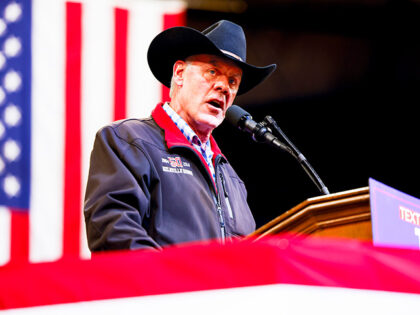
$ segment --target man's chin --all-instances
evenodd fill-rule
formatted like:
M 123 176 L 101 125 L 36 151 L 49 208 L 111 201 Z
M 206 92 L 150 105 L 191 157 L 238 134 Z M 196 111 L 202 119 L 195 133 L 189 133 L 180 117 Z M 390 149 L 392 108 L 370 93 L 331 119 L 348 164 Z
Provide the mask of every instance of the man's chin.
M 200 125 L 204 126 L 204 124 L 207 128 L 212 130 L 219 126 L 222 123 L 223 119 L 223 118 L 216 117 L 212 115 L 202 115 L 200 118 L 200 122 L 199 120 Z

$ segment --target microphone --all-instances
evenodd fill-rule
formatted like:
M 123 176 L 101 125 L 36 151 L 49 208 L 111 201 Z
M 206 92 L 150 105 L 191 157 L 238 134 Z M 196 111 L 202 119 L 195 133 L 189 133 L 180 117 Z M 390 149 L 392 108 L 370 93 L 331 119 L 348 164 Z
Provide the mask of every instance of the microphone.
M 320 191 L 320 192 L 328 196 L 329 191 L 320 178 L 301 152 L 300 152 L 286 136 L 278 126 L 274 119 L 269 116 L 266 117 L 263 123 L 258 123 L 253 120 L 251 115 L 240 107 L 236 105 L 231 105 L 226 112 L 226 120 L 239 129 L 250 134 L 253 140 L 257 142 L 267 143 L 283 150 L 292 155 L 300 164 L 304 170 Z M 267 125 L 271 126 L 276 132 L 280 136 L 286 141 L 287 145 L 280 141 L 267 126 Z
M 236 105 L 232 105 L 227 109 L 225 119 L 234 126 L 241 130 L 250 134 L 255 142 L 267 143 L 286 151 L 293 155 L 292 150 L 272 134 L 271 130 L 264 125 L 265 124 L 255 122 L 250 114 L 246 111 L 240 107 Z

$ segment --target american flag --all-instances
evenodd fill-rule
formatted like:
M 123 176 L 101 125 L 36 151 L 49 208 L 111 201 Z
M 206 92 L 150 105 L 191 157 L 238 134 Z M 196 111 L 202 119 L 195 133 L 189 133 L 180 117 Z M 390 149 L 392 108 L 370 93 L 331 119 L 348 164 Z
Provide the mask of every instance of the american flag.
M 55 261 L 66 255 L 89 257 L 85 236 L 82 206 L 90 153 L 96 131 L 109 122 L 127 117 L 146 117 L 157 103 L 167 99 L 168 92 L 152 75 L 147 65 L 146 54 L 148 46 L 153 37 L 165 28 L 185 24 L 186 4 L 180 0 L 80 0 L 76 1 L 54 0 L 0 0 L 0 266 L 17 260 L 30 262 Z

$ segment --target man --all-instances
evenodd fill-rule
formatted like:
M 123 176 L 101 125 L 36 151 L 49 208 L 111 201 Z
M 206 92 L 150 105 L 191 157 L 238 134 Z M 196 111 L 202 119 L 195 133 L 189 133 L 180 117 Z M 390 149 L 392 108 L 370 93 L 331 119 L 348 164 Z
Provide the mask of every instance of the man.
M 202 32 L 186 27 L 175 27 L 162 32 L 151 43 L 148 53 L 148 61 L 152 72 L 159 81 L 171 88 L 171 100 L 169 104 L 158 104 L 149 119 L 129 119 L 116 122 L 101 129 L 97 134 L 92 154 L 85 201 L 85 216 L 89 246 L 92 251 L 115 249 L 159 248 L 168 245 L 205 239 L 219 239 L 223 242 L 233 237 L 249 234 L 255 229 L 255 222 L 246 201 L 246 191 L 243 183 L 225 158 L 211 135 L 212 131 L 223 121 L 227 108 L 231 106 L 236 95 L 247 91 L 261 82 L 274 71 L 275 65 L 256 67 L 246 63 L 246 45 L 244 33 L 240 26 L 228 21 L 220 21 Z

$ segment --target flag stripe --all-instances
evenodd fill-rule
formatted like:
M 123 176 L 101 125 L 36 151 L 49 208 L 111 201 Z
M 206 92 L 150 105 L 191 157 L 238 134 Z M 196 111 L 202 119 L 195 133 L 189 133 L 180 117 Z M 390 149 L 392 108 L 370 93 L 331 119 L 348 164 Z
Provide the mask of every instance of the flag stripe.
M 10 243 L 11 235 L 11 215 L 10 210 L 4 207 L 0 207 L 0 266 L 5 264 L 9 262 L 10 258 L 10 251 L 11 241 Z
M 82 114 L 82 167 L 83 169 L 81 190 L 83 195 L 85 190 L 89 168 L 90 156 L 94 141 L 96 132 L 102 127 L 112 121 L 113 115 L 113 95 L 114 69 L 113 65 L 114 61 L 114 34 L 115 29 L 114 24 L 114 9 L 111 1 L 104 1 L 87 1 L 83 3 L 82 70 Z M 86 258 L 90 256 L 90 252 L 87 247 L 86 234 L 83 213 L 80 217 L 81 224 L 80 236 L 81 255 Z M 82 197 L 80 208 L 82 214 L 83 204 L 83 199 Z
M 178 11 L 180 12 L 172 13 L 168 13 L 163 15 L 163 29 L 166 29 L 180 25 L 185 25 L 185 11 Z M 165 102 L 170 100 L 170 96 L 169 95 L 170 90 L 167 86 L 161 85 L 161 94 L 162 102 Z
M 65 39 L 64 35 L 65 27 L 65 2 L 54 0 L 33 0 L 32 48 L 33 68 L 32 89 L 31 158 L 31 181 L 30 214 L 30 261 L 35 262 L 56 260 L 62 256 L 63 224 L 63 176 L 64 154 L 63 144 L 64 134 L 64 107 Z
M 127 117 L 146 117 L 150 115 L 151 111 L 161 98 L 160 87 L 150 70 L 147 61 L 147 50 L 151 41 L 162 29 L 161 19 L 164 12 L 161 1 L 156 1 L 152 3 L 139 1 L 133 4 L 132 10 L 130 10 L 130 20 L 128 33 L 129 39 L 128 39 L 130 47 L 128 57 L 128 87 Z
M 10 259 L 14 261 L 27 261 L 29 257 L 29 217 L 28 213 L 20 211 L 15 211 L 11 208 L 11 232 L 11 248 Z
M 129 18 L 128 10 L 119 8 L 114 9 L 115 26 L 114 65 L 114 72 L 115 76 L 114 83 L 114 120 L 118 120 L 126 118 L 126 96 L 127 74 L 127 46 L 128 16 Z
M 66 5 L 66 73 L 65 110 L 66 114 L 65 127 L 65 151 L 64 186 L 64 217 L 63 254 L 72 254 L 79 255 L 80 206 L 81 194 L 81 118 L 81 58 L 82 26 L 82 4 L 68 2 Z

